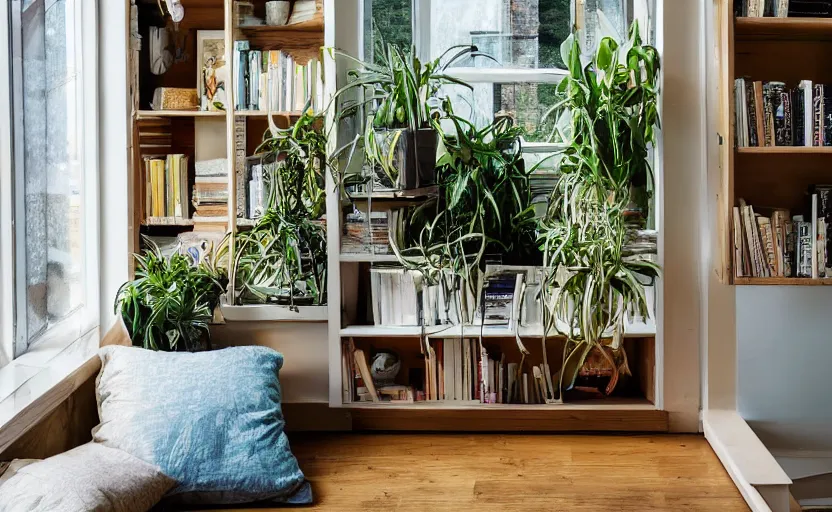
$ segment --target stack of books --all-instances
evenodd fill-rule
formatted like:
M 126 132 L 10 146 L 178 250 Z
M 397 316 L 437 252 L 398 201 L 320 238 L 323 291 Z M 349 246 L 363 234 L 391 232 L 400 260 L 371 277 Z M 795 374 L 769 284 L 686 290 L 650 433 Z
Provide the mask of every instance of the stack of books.
M 348 254 L 383 255 L 394 254 L 389 244 L 388 211 L 380 212 L 376 211 L 370 212 L 368 221 L 368 214 L 354 207 L 353 212 L 344 216 L 344 232 L 341 242 L 341 252 Z
M 165 156 L 149 157 L 144 158 L 145 172 L 145 207 L 146 223 L 173 223 L 190 218 L 188 203 L 189 188 L 188 183 L 188 156 L 181 154 L 173 154 Z
M 290 54 L 276 50 L 265 51 L 250 49 L 248 40 L 235 41 L 234 52 L 234 63 L 237 79 L 235 83 L 235 110 L 240 111 L 256 111 L 293 112 L 301 111 L 309 100 L 314 111 L 319 111 L 323 105 L 323 88 L 321 82 L 321 67 L 318 59 L 311 59 L 305 64 L 298 64 Z
M 739 77 L 735 82 L 735 142 L 737 147 L 794 146 L 832 146 L 832 86 L 814 84 L 808 80 L 801 80 L 798 86 L 790 89 L 782 82 L 772 82 L 752 81 Z
M 229 191 L 228 165 L 226 159 L 217 159 L 195 163 L 196 174 L 192 200 L 195 211 L 194 220 L 200 231 L 225 231 L 228 217 L 228 205 Z
M 735 277 L 792 277 L 813 278 L 832 277 L 832 248 L 827 242 L 832 234 L 832 185 L 817 185 L 810 188 L 811 201 L 807 215 L 791 215 L 788 210 L 778 209 L 762 214 L 741 199 L 739 206 L 733 208 L 733 229 L 734 269 Z

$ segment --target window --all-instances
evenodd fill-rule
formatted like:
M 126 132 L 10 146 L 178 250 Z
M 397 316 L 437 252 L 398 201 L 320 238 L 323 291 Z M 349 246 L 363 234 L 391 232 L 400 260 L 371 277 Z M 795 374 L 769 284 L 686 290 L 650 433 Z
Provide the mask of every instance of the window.
M 0 101 L 8 101 L 9 118 L 2 120 L 11 133 L 11 145 L 8 157 L 10 190 L 0 191 L 0 200 L 14 223 L 10 238 L 0 240 L 4 264 L 11 261 L 12 275 L 3 274 L 4 301 L 0 303 L 14 323 L 12 356 L 19 356 L 33 344 L 46 337 L 76 339 L 96 325 L 98 316 L 97 199 L 95 32 L 95 3 L 82 0 L 13 0 L 2 8 L 9 37 L 0 43 L 3 62 L 11 72 L 7 74 L 9 95 Z M 12 286 L 6 286 L 5 279 L 12 280 Z
M 564 64 L 560 55 L 560 45 L 568 36 L 573 25 L 581 27 L 580 36 L 584 47 L 593 47 L 600 38 L 606 35 L 626 36 L 627 23 L 634 18 L 648 21 L 652 0 L 364 0 L 364 59 L 371 57 L 376 45 L 382 41 L 405 45 L 414 44 L 422 58 L 435 58 L 450 46 L 473 44 L 499 62 L 479 58 L 461 63 L 450 72 L 471 84 L 473 91 L 457 86 L 446 88 L 458 113 L 481 125 L 489 123 L 497 112 L 509 113 L 528 130 L 524 140 L 531 145 L 548 141 L 552 130 L 550 121 L 542 122 L 543 116 L 555 102 L 555 85 L 563 75 Z M 650 27 L 644 27 L 641 32 L 650 33 Z

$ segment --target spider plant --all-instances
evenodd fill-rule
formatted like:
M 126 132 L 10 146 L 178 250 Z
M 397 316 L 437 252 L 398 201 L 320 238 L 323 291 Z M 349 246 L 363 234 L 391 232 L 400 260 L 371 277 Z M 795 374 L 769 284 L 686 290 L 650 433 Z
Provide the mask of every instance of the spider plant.
M 320 220 L 325 211 L 325 169 L 329 164 L 326 157 L 326 137 L 321 129 L 323 118 L 307 110 L 290 129 L 278 129 L 272 123 L 256 153 L 261 155 L 265 171 L 264 178 L 268 191 L 264 214 L 250 231 L 237 233 L 236 252 L 231 270 L 235 277 L 235 299 L 237 303 L 276 303 L 292 305 L 322 305 L 326 303 L 326 232 Z M 228 247 L 227 241 L 220 250 L 225 253 Z
M 382 186 L 391 187 L 402 184 L 409 188 L 428 184 L 435 160 L 437 134 L 431 120 L 435 110 L 432 106 L 440 87 L 446 84 L 456 84 L 471 89 L 470 85 L 446 74 L 448 68 L 464 59 L 479 56 L 489 57 L 479 52 L 476 46 L 453 46 L 439 57 L 424 64 L 416 55 L 414 46 L 405 51 L 392 43 L 379 49 L 379 63 L 364 62 L 342 52 L 335 52 L 357 67 L 348 71 L 348 83 L 334 94 L 333 101 L 340 102 L 336 121 L 360 115 L 367 110 L 363 140 L 358 135 L 352 144 L 363 144 L 367 165 L 373 169 Z M 350 93 L 359 98 L 344 99 Z
M 607 395 L 614 389 L 618 379 L 617 366 L 605 346 L 619 349 L 626 313 L 648 316 L 644 286 L 658 276 L 660 269 L 654 262 L 624 256 L 623 250 L 628 228 L 627 213 L 631 186 L 643 184 L 652 179 L 648 159 L 648 147 L 655 142 L 655 129 L 660 122 L 656 105 L 660 59 L 655 48 L 642 44 L 637 24 L 632 24 L 627 42 L 620 46 L 611 38 L 603 38 L 591 62 L 582 65 L 578 41 L 570 36 L 560 49 L 570 72 L 557 87 L 562 100 L 556 105 L 562 138 L 568 145 L 559 166 L 560 176 L 551 196 L 547 213 L 540 227 L 539 240 L 545 267 L 551 269 L 544 287 L 545 333 L 554 328 L 566 337 L 560 381 L 561 396 L 574 385 L 576 377 L 588 354 L 594 349 L 600 350 L 615 370 L 606 388 Z
M 123 284 L 117 293 L 114 306 L 116 313 L 121 315 L 130 333 L 133 344 L 147 349 L 170 351 L 193 351 L 210 348 L 208 324 L 226 284 L 225 276 L 220 272 L 203 264 L 193 266 L 189 258 L 176 253 L 168 258 L 163 256 L 159 247 L 146 236 L 143 241 L 149 249 L 142 255 L 136 255 L 136 278 Z
M 444 150 L 437 162 L 436 171 L 440 194 L 437 198 L 411 210 L 397 231 L 399 238 L 390 242 L 404 267 L 419 270 L 431 284 L 451 276 L 458 282 L 460 316 L 466 324 L 471 322 L 472 304 L 466 304 L 467 297 L 478 297 L 486 255 L 499 254 L 505 257 L 505 262 L 527 262 L 540 256 L 534 243 L 536 223 L 531 202 L 529 175 L 521 157 L 520 138 L 523 130 L 515 126 L 510 118 L 500 118 L 484 128 L 478 128 L 469 121 L 453 114 L 448 103 L 445 108 L 448 113 L 445 118 L 453 128 L 448 133 L 442 132 L 442 146 Z M 434 124 L 439 130 L 439 119 Z

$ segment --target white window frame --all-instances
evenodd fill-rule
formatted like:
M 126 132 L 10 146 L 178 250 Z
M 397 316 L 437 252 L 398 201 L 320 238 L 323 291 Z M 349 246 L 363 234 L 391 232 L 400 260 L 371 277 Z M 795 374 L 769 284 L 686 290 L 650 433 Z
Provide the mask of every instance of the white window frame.
M 71 3 L 76 46 L 77 90 L 81 92 L 77 100 L 77 126 L 80 148 L 80 165 L 83 170 L 82 191 L 82 225 L 84 241 L 84 305 L 59 322 L 50 325 L 34 338 L 26 332 L 25 251 L 25 224 L 23 201 L 15 201 L 15 194 L 24 194 L 22 180 L 15 180 L 14 168 L 21 165 L 22 144 L 19 138 L 15 142 L 15 129 L 21 129 L 14 117 L 15 110 L 22 107 L 22 60 L 11 52 L 20 50 L 20 28 L 16 24 L 20 19 L 21 0 L 11 0 L 0 4 L 0 69 L 6 78 L 0 79 L 0 368 L 38 345 L 69 345 L 85 336 L 100 325 L 99 258 L 98 85 L 98 56 L 97 2 L 75 0 Z

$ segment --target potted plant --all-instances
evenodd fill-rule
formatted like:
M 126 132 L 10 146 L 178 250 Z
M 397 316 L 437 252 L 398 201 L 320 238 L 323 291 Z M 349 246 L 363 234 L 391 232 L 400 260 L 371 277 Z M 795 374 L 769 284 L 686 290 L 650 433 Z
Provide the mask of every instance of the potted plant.
M 359 115 L 368 109 L 363 137 L 355 139 L 363 144 L 366 164 L 372 171 L 373 189 L 414 189 L 434 184 L 434 170 L 438 138 L 437 129 L 431 121 L 437 92 L 443 84 L 456 84 L 467 88 L 471 86 L 446 74 L 447 68 L 465 58 L 482 56 L 475 46 L 455 46 L 433 61 L 422 63 L 415 53 L 415 49 L 404 50 L 393 44 L 387 44 L 380 53 L 379 64 L 364 62 L 341 52 L 337 53 L 358 66 L 348 71 L 348 83 L 334 94 L 333 101 L 341 101 L 337 121 Z M 343 99 L 349 93 L 358 94 L 358 99 Z
M 648 149 L 655 141 L 655 129 L 659 123 L 657 104 L 659 57 L 655 48 L 642 44 L 637 24 L 632 24 L 627 42 L 620 46 L 611 38 L 602 39 L 590 63 L 582 64 L 579 44 L 574 37 L 567 38 L 560 50 L 570 72 L 557 87 L 562 100 L 555 106 L 561 138 L 567 145 L 559 165 L 559 177 L 551 197 L 545 218 L 541 223 L 539 240 L 548 274 L 544 289 L 545 333 L 555 329 L 566 336 L 560 380 L 561 399 L 565 390 L 571 389 L 582 366 L 593 350 L 607 360 L 612 372 L 604 390 L 607 395 L 615 388 L 621 370 L 626 371 L 626 356 L 614 357 L 622 351 L 621 342 L 626 314 L 648 315 L 644 284 L 658 277 L 660 268 L 648 259 L 628 256 L 624 250 L 628 232 L 633 228 L 628 222 L 633 187 L 645 186 L 652 177 L 648 160 Z
M 208 325 L 226 285 L 226 279 L 222 272 L 210 267 L 205 263 L 194 265 L 189 257 L 176 253 L 168 257 L 163 256 L 158 246 L 149 238 L 143 237 L 148 249 L 143 255 L 135 255 L 136 263 L 135 279 L 122 285 L 116 296 L 114 308 L 124 321 L 134 345 L 154 350 L 175 351 L 194 351 L 210 349 L 210 336 Z
M 323 118 L 307 109 L 294 125 L 287 129 L 279 129 L 272 123 L 256 153 L 262 157 L 267 194 L 264 213 L 251 230 L 237 233 L 235 241 L 236 251 L 229 273 L 234 276 L 234 295 L 236 304 L 326 305 L 327 248 L 325 227 L 321 220 L 325 212 L 325 172 L 329 165 L 326 155 L 327 140 L 322 128 Z M 228 249 L 228 239 L 225 240 L 217 257 L 222 260 Z
M 536 223 L 531 202 L 529 175 L 522 158 L 520 144 L 521 129 L 508 117 L 499 118 L 485 128 L 478 128 L 469 121 L 453 114 L 450 104 L 446 102 L 444 119 L 451 127 L 446 131 L 440 131 L 440 119 L 434 119 L 435 128 L 441 133 L 442 147 L 436 166 L 436 174 L 439 191 L 437 198 L 410 210 L 400 217 L 400 223 L 391 244 L 400 262 L 407 268 L 420 271 L 428 283 L 442 283 L 446 295 L 456 295 L 453 301 L 445 300 L 446 305 L 454 302 L 459 309 L 456 316 L 464 324 L 472 324 L 476 299 L 481 293 L 483 272 L 487 256 L 498 255 L 503 263 L 527 263 L 540 259 L 535 242 Z

